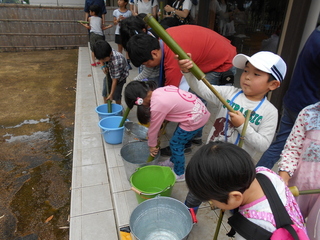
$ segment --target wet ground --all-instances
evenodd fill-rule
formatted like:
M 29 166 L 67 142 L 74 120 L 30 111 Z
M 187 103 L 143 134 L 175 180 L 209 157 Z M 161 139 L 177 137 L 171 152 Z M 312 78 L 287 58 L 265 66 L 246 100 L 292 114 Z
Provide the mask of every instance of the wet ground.
M 75 107 L 75 95 L 78 49 L 66 50 L 42 51 L 13 53 L 0 53 L 0 184 L 0 240 L 43 240 L 68 239 L 69 227 L 70 195 L 72 159 L 74 111 Z

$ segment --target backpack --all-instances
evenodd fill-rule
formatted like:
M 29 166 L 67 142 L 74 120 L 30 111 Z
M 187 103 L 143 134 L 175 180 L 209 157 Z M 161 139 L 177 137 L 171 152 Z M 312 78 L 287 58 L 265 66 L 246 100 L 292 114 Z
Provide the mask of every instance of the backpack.
M 277 229 L 272 233 L 250 221 L 237 211 L 233 216 L 228 219 L 228 224 L 232 227 L 233 233 L 237 232 L 243 237 L 248 240 L 257 240 L 255 239 L 264 240 L 310 240 L 303 229 L 301 229 L 294 225 L 287 211 L 283 205 L 280 198 L 271 182 L 268 177 L 260 173 L 258 173 L 256 177 L 264 192 L 268 200 L 273 214 L 275 219 Z

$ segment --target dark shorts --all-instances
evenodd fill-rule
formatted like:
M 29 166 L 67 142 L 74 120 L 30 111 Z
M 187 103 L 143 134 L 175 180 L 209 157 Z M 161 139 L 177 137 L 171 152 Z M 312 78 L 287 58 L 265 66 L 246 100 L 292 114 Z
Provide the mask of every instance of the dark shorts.
M 126 82 L 126 79 L 119 82 L 118 82 L 114 93 L 113 95 L 113 99 L 114 101 L 118 101 L 122 99 L 122 93 L 123 87 Z M 106 76 L 103 81 L 103 88 L 102 95 L 103 97 L 107 97 L 106 80 Z M 112 78 L 111 80 L 110 74 L 108 78 L 108 83 L 109 91 L 110 93 L 112 82 Z
M 96 41 L 100 40 L 104 40 L 104 36 L 99 35 L 92 32 L 90 34 L 90 47 L 91 51 L 93 51 L 94 43 L 95 45 Z
M 115 43 L 120 44 L 122 44 L 122 41 L 121 36 L 116 34 L 115 37 Z

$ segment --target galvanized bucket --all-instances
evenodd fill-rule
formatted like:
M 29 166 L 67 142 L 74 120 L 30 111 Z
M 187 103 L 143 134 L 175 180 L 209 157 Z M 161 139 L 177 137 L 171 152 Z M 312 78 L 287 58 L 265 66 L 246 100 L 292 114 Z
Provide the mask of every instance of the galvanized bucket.
M 131 122 L 126 122 L 124 123 L 123 142 L 122 140 L 123 145 L 127 144 L 128 142 L 141 141 L 147 141 L 147 138 L 148 128 L 137 123 Z
M 147 142 L 143 142 L 137 141 L 135 142 L 130 142 L 126 144 L 121 148 L 120 153 L 123 160 L 125 170 L 128 181 L 130 181 L 131 176 L 138 168 L 149 165 L 157 165 L 160 156 L 159 152 L 155 157 L 153 161 L 149 162 L 147 162 L 149 155 L 149 147 Z
M 169 197 L 163 197 L 157 196 L 157 197 L 147 200 L 141 203 L 135 208 L 130 217 L 130 221 L 129 222 L 131 231 L 131 235 L 133 239 L 142 240 L 186 240 L 193 226 L 193 221 L 190 213 L 188 208 L 181 202 L 173 198 Z

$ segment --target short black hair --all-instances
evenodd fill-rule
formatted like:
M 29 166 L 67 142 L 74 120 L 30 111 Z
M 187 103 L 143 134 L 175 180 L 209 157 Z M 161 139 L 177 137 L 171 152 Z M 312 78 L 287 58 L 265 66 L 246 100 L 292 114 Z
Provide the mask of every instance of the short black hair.
M 89 10 L 95 13 L 95 15 L 99 15 L 100 11 L 100 9 L 98 5 L 91 5 L 89 8 Z
M 103 59 L 107 57 L 110 57 L 112 50 L 112 48 L 109 43 L 103 40 L 98 40 L 94 45 L 93 50 L 95 57 L 99 60 Z
M 129 57 L 129 58 L 135 67 L 139 67 L 143 63 L 149 60 L 153 60 L 152 56 L 151 51 L 156 49 L 160 49 L 160 45 L 158 39 L 150 35 L 143 33 L 142 34 L 138 34 L 131 37 L 127 44 L 127 50 Z
M 147 26 L 145 22 L 138 16 L 131 16 L 127 18 L 126 18 L 121 21 L 120 28 L 120 32 L 122 44 L 122 45 L 127 51 L 127 46 L 126 48 L 127 43 L 131 37 L 137 34 L 142 33 L 146 33 L 147 31 Z
M 187 166 L 186 171 L 186 183 L 191 193 L 196 196 L 199 200 L 204 201 L 215 200 L 227 204 L 228 202 L 229 193 L 233 191 L 238 191 L 242 193 L 251 185 L 256 176 L 255 169 L 251 156 L 246 151 L 234 144 L 226 142 L 216 141 L 218 142 L 211 142 L 201 147 L 193 156 Z

